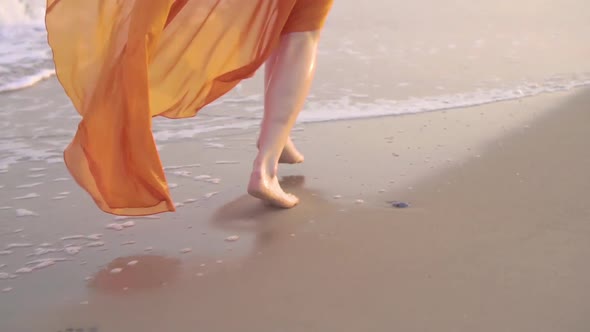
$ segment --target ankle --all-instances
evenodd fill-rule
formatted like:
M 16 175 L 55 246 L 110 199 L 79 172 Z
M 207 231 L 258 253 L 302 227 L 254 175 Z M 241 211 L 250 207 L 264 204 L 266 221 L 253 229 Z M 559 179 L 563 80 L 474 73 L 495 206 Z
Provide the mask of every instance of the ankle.
M 257 158 L 254 162 L 252 173 L 253 175 L 263 177 L 268 177 L 272 178 L 277 176 L 278 170 L 278 166 L 277 162 L 270 162 L 267 160 L 260 160 Z

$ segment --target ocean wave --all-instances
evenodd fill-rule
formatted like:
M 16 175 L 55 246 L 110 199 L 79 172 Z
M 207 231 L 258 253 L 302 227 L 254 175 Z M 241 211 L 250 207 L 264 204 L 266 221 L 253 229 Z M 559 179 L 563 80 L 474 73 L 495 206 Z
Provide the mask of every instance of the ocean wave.
M 17 78 L 4 84 L 0 83 L 0 92 L 8 92 L 23 89 L 34 85 L 43 80 L 55 75 L 55 69 L 43 69 L 30 75 Z

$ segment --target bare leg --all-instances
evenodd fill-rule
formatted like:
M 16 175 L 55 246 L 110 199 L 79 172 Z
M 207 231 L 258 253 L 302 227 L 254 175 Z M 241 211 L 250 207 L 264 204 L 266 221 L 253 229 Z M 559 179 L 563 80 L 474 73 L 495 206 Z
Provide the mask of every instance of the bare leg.
M 288 140 L 289 134 L 308 94 L 315 71 L 315 63 L 317 47 L 319 40 L 319 31 L 289 33 L 281 37 L 281 42 L 275 53 L 275 58 L 272 68 L 272 74 L 266 87 L 264 116 L 262 122 L 259 141 L 259 151 L 254 163 L 248 188 L 248 192 L 253 196 L 259 198 L 279 207 L 288 208 L 295 206 L 300 200 L 295 196 L 285 193 L 279 185 L 277 174 L 278 164 L 282 152 Z
M 279 159 L 279 163 L 292 164 L 302 163 L 304 161 L 304 157 L 298 150 L 292 140 L 290 136 L 289 136 Z M 265 94 L 267 90 L 271 80 L 272 76 L 273 67 L 277 57 L 276 52 L 267 60 L 265 68 Z M 257 145 L 259 148 L 259 141 Z

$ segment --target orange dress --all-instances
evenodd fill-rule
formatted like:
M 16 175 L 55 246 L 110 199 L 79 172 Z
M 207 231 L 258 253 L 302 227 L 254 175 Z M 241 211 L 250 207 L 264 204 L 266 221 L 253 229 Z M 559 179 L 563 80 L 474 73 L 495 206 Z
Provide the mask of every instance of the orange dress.
M 242 80 L 251 77 L 270 55 L 283 33 L 321 29 L 334 0 L 47 0 L 46 19 L 49 43 L 53 51 L 57 77 L 82 118 L 75 137 L 64 153 L 65 162 L 74 179 L 88 192 L 103 211 L 120 215 L 145 215 L 175 210 L 151 130 L 152 116 L 162 116 L 173 118 L 192 117 L 203 107 L 229 91 Z

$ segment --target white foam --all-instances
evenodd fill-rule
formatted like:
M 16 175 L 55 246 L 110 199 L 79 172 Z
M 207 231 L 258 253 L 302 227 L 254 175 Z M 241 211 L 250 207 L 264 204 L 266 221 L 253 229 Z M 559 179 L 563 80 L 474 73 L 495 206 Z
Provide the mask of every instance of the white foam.
M 228 242 L 233 242 L 238 241 L 240 237 L 237 235 L 231 235 L 233 236 L 229 236 L 225 238 L 225 241 Z
M 26 195 L 15 197 L 14 196 L 13 200 L 22 200 L 35 198 L 40 197 L 40 195 L 36 193 L 31 193 Z
M 70 246 L 72 247 L 68 247 L 64 248 L 64 250 L 67 254 L 74 255 L 78 254 L 81 251 L 82 247 L 76 246 Z
M 15 188 L 19 189 L 28 188 L 32 188 L 40 185 L 44 183 L 42 182 L 38 182 L 34 183 L 26 184 L 19 185 Z
M 105 226 L 107 227 L 105 228 L 118 231 L 125 229 L 124 228 L 121 224 L 115 223 L 111 223 Z
M 206 193 L 204 196 L 205 199 L 208 199 L 220 193 L 218 192 L 209 192 L 211 193 Z
M 222 160 L 220 161 L 216 161 L 215 164 L 221 165 L 225 165 L 238 164 L 241 162 L 237 161 L 230 161 Z
M 45 8 L 46 0 L 2 0 L 2 6 L 0 6 L 0 25 L 14 26 L 17 25 L 39 25 L 43 24 L 43 16 L 45 12 Z
M 187 165 L 182 165 L 168 166 L 164 167 L 164 170 L 174 170 L 188 168 L 193 168 L 202 166 L 199 164 L 189 164 Z
M 522 82 L 500 88 L 478 89 L 461 93 L 433 95 L 420 98 L 410 98 L 398 100 L 384 99 L 370 100 L 364 97 L 360 102 L 354 93 L 345 93 L 338 99 L 310 99 L 297 121 L 299 124 L 330 121 L 347 120 L 387 116 L 411 114 L 477 106 L 497 102 L 520 99 L 546 93 L 560 92 L 590 85 L 590 73 L 581 73 L 573 75 L 554 76 L 538 82 Z M 154 136 L 159 142 L 172 141 L 220 130 L 237 129 L 251 129 L 260 125 L 260 120 L 256 118 L 234 117 L 236 118 L 224 118 L 224 124 L 214 121 L 204 120 L 184 123 L 181 130 L 171 122 L 156 122 L 154 128 Z M 223 143 L 210 141 L 204 143 L 205 147 L 212 148 L 226 148 Z
M 16 216 L 19 217 L 34 216 L 38 216 L 40 215 L 32 211 L 25 209 L 16 209 Z
M 34 246 L 32 243 L 11 243 L 6 246 L 5 249 L 8 250 L 15 248 L 28 248 Z
M 36 248 L 33 253 L 32 253 L 26 256 L 40 256 L 45 255 L 50 253 L 54 253 L 59 251 L 59 249 L 51 248 Z
M 88 243 L 85 245 L 88 247 L 101 247 L 105 245 L 106 244 L 102 241 L 96 241 Z
M 55 75 L 55 70 L 51 69 L 43 69 L 39 71 L 27 76 L 21 77 L 9 82 L 4 84 L 0 84 L 0 92 L 7 92 L 14 91 L 30 87 L 54 75 Z
M 13 91 L 31 86 L 55 74 L 54 68 L 51 59 L 51 53 L 46 41 L 46 33 L 44 26 L 45 0 L 2 0 L 0 7 L 0 72 L 4 78 L 0 84 L 0 92 Z

